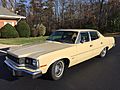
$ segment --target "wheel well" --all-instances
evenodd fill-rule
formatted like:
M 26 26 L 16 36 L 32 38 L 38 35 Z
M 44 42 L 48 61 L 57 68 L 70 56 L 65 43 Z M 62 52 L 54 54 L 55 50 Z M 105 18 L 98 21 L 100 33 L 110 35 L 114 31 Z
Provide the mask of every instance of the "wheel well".
M 63 60 L 66 66 L 68 67 L 70 62 L 71 61 L 67 58 L 64 58 L 60 60 Z
M 63 58 L 56 61 L 63 60 L 64 63 L 66 67 L 68 67 L 70 63 L 70 60 L 67 58 Z M 55 62 L 51 64 L 47 70 L 47 73 L 50 68 Z
M 109 48 L 107 45 L 106 49 L 108 50 Z

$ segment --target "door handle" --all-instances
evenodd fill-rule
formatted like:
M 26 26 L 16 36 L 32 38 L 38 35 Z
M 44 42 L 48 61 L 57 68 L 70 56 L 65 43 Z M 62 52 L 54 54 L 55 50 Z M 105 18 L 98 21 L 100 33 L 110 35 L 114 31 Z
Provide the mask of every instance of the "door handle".
M 103 42 L 100 43 L 103 44 Z
M 93 45 L 90 45 L 91 48 Z

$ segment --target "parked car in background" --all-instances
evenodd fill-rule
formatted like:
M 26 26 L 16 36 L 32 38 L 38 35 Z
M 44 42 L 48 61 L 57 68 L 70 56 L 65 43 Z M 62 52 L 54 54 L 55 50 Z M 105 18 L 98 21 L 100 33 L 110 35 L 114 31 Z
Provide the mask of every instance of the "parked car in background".
M 68 68 L 82 62 L 99 55 L 101 57 L 105 57 L 106 53 L 115 45 L 115 41 L 113 37 L 105 37 L 96 30 L 86 29 L 61 29 L 52 33 L 49 37 L 46 42 L 42 44 L 38 44 L 34 45 L 24 46 L 17 48 L 8 50 L 7 55 L 5 62 L 10 69 L 12 70 L 14 76 L 15 75 L 23 75 L 28 74 L 32 76 L 34 78 L 36 78 L 43 74 L 47 73 L 50 78 L 54 80 L 57 80 L 61 78 L 66 68 Z

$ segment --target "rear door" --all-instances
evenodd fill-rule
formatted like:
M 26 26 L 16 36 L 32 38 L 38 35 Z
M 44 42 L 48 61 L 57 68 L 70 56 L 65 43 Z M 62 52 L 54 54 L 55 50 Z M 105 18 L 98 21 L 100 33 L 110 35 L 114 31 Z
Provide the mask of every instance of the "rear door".
M 92 52 L 93 48 L 93 46 L 91 42 L 89 32 L 80 32 L 79 39 L 80 37 L 79 42 L 79 44 L 77 44 L 77 63 L 78 63 L 82 62 L 91 58 L 93 54 Z
M 91 31 L 89 32 L 90 36 L 91 42 L 93 46 L 93 51 L 92 49 L 93 53 L 94 56 L 99 55 L 102 50 L 102 46 L 103 44 L 102 40 L 101 40 L 99 35 L 97 31 Z

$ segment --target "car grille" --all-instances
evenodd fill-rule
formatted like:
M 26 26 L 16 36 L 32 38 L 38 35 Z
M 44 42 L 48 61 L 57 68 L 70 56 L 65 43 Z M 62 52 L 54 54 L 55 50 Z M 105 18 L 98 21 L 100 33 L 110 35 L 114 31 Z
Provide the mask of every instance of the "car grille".
M 23 64 L 22 66 L 26 65 L 24 66 L 31 69 L 36 69 L 37 67 L 32 66 L 32 59 L 29 58 L 29 63 L 24 60 L 24 58 L 18 58 L 9 54 L 8 53 L 7 58 L 20 65 Z
M 7 55 L 8 59 L 9 59 L 13 61 L 18 64 L 19 64 L 19 58 L 16 57 L 9 54 Z

